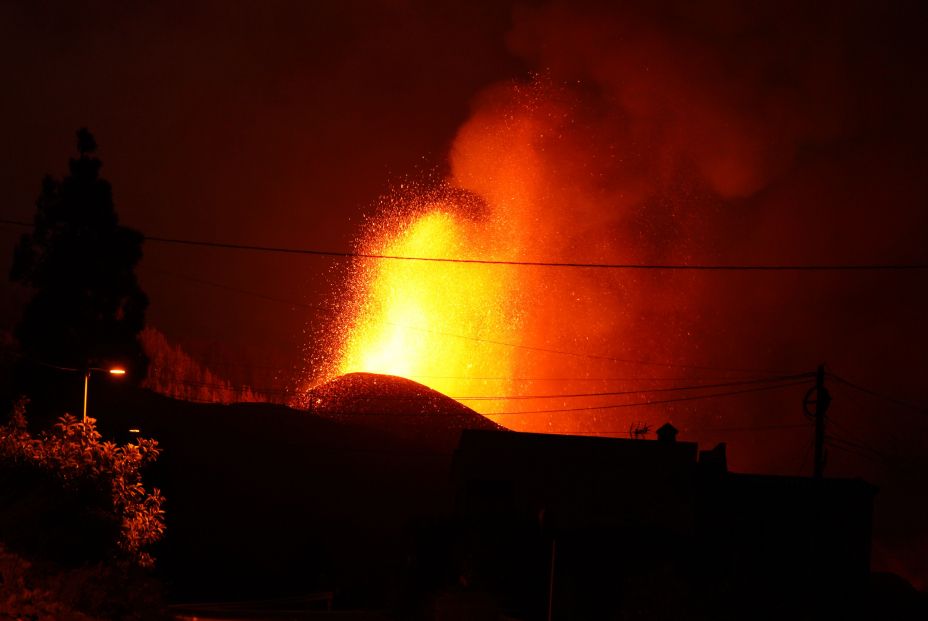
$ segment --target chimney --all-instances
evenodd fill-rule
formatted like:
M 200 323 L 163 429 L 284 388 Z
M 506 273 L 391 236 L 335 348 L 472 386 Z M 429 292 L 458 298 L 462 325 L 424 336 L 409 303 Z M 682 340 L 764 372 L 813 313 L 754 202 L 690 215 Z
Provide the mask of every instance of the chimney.
M 669 423 L 666 423 L 658 429 L 656 433 L 659 442 L 668 443 L 673 443 L 676 441 L 676 437 L 678 430 Z

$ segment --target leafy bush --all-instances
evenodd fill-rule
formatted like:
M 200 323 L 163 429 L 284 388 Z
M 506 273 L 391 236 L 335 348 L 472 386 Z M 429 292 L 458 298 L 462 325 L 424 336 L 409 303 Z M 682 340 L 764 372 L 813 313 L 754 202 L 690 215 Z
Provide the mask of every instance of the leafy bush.
M 160 585 L 149 573 L 139 568 L 126 567 L 124 563 L 97 563 L 69 569 L 53 563 L 31 561 L 7 549 L 0 543 L 0 621 L 169 621 L 173 619 L 163 601 Z
M 157 488 L 147 491 L 142 482 L 141 469 L 158 458 L 160 451 L 155 440 L 139 438 L 136 444 L 117 445 L 108 441 L 102 441 L 94 419 L 79 420 L 66 413 L 51 429 L 34 437 L 27 429 L 25 413 L 26 399 L 21 399 L 15 406 L 8 423 L 0 429 L 0 459 L 9 467 L 35 471 L 52 477 L 67 489 L 91 490 L 103 499 L 104 508 L 120 524 L 116 548 L 125 559 L 141 567 L 152 567 L 155 561 L 147 549 L 164 536 L 163 496 Z

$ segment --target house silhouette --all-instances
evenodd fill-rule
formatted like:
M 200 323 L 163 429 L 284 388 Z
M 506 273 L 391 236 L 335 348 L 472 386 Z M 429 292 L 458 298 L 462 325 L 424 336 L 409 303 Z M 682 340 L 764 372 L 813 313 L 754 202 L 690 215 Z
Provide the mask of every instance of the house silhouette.
M 801 612 L 817 611 L 826 618 L 852 610 L 868 579 L 872 511 L 875 488 L 860 480 L 757 475 L 728 472 L 724 444 L 700 453 L 695 443 L 676 441 L 677 430 L 668 424 L 659 429 L 657 441 L 464 430 L 454 458 L 453 477 L 456 494 L 456 570 L 463 585 L 497 602 L 499 613 L 516 619 L 705 618 L 791 619 Z

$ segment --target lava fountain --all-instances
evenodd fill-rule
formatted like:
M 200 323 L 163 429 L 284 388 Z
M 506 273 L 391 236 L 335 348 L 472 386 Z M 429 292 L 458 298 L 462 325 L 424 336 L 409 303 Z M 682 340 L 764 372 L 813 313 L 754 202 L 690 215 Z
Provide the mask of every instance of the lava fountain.
M 366 372 L 396 375 L 412 379 L 452 397 L 471 394 L 484 377 L 509 377 L 514 363 L 511 350 L 499 345 L 499 340 L 518 331 L 519 319 L 511 302 L 515 273 L 511 267 L 461 262 L 390 259 L 359 259 L 350 286 L 350 320 L 342 337 L 336 373 Z M 473 259 L 497 256 L 486 240 L 492 239 L 476 200 L 450 190 L 438 192 L 440 196 L 405 204 L 373 220 L 361 248 L 362 253 L 395 257 Z
M 678 308 L 674 301 L 686 295 L 684 287 L 638 276 L 634 281 L 617 272 L 465 262 L 471 260 L 595 263 L 643 260 L 631 253 L 640 246 L 641 231 L 633 217 L 641 195 L 623 185 L 617 191 L 602 180 L 621 176 L 611 149 L 590 148 L 603 140 L 595 125 L 583 124 L 577 95 L 541 80 L 530 85 L 503 86 L 487 95 L 471 119 L 460 128 L 449 154 L 450 171 L 436 190 L 401 186 L 368 221 L 355 250 L 369 258 L 356 258 L 344 289 L 338 292 L 327 358 L 314 381 L 352 372 L 391 374 L 414 380 L 458 400 L 511 429 L 570 432 L 595 430 L 600 424 L 614 430 L 627 424 L 611 411 L 600 413 L 595 409 L 616 403 L 604 393 L 639 388 L 636 376 L 649 375 L 644 381 L 660 383 L 658 367 L 632 368 L 621 359 L 636 350 L 658 358 L 678 331 L 676 327 L 654 330 L 654 308 Z M 368 255 L 445 259 L 441 261 L 372 258 Z
M 578 171 L 573 156 L 563 159 L 552 146 L 562 144 L 573 129 L 572 105 L 550 96 L 550 86 L 543 83 L 500 90 L 501 101 L 475 116 L 459 130 L 449 157 L 451 172 L 436 189 L 401 186 L 369 221 L 356 249 L 360 254 L 441 259 L 446 261 L 358 258 L 336 305 L 335 343 L 330 344 L 325 378 L 352 372 L 391 374 L 411 379 L 456 399 L 511 428 L 571 430 L 594 423 L 594 417 L 547 417 L 544 412 L 521 412 L 571 407 L 565 392 L 586 392 L 606 385 L 600 378 L 611 366 L 608 360 L 584 358 L 583 351 L 616 343 L 614 310 L 626 296 L 621 281 L 590 273 L 468 261 L 559 260 L 601 261 L 615 240 L 589 240 L 587 228 L 601 229 L 581 191 L 589 176 Z M 580 135 L 576 152 L 582 153 L 588 137 Z

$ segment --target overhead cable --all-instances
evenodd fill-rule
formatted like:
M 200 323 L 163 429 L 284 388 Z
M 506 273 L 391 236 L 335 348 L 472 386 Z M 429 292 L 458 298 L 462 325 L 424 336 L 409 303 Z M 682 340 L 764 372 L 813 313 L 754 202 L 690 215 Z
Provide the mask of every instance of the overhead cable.
M 488 417 L 499 416 L 515 416 L 529 414 L 572 412 L 618 409 L 632 407 L 642 407 L 655 405 L 726 397 L 808 384 L 808 379 L 769 386 L 764 386 L 704 395 L 694 395 L 667 399 L 628 403 L 581 407 L 507 412 L 487 412 L 483 414 Z
M 268 253 L 319 256 L 339 258 L 484 265 L 554 268 L 673 271 L 711 271 L 724 272 L 747 271 L 896 271 L 928 270 L 928 263 L 844 264 L 679 264 L 623 263 L 597 263 L 575 262 L 472 259 L 397 255 L 276 246 L 222 242 L 144 235 L 146 241 L 176 245 Z M 32 227 L 30 223 L 0 218 L 0 223 L 17 226 Z

